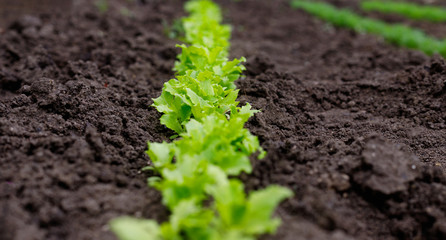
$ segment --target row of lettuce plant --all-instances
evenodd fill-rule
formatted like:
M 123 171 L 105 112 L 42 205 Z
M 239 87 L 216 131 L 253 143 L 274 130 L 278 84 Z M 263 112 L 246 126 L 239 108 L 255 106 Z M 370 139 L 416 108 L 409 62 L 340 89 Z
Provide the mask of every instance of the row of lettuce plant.
M 292 7 L 298 9 L 302 9 L 316 16 L 321 19 L 329 22 L 337 26 L 350 28 L 358 32 L 374 34 L 382 37 L 389 42 L 401 46 L 422 51 L 430 56 L 431 54 L 438 53 L 446 57 L 446 41 L 427 36 L 424 32 L 407 26 L 402 24 L 389 24 L 379 20 L 363 17 L 347 9 L 339 9 L 327 3 L 304 0 L 294 0 L 290 2 Z
M 241 181 L 236 178 L 242 172 L 251 173 L 252 169 L 249 157 L 257 152 L 259 158 L 263 158 L 266 153 L 260 146 L 257 137 L 252 135 L 244 126 L 250 117 L 258 111 L 251 108 L 249 104 L 240 107 L 237 101 L 238 91 L 234 83 L 244 69 L 244 58 L 228 60 L 229 41 L 231 33 L 231 26 L 222 24 L 221 8 L 210 0 L 190 0 L 184 5 L 189 16 L 182 19 L 186 44 L 178 45 L 182 50 L 175 65 L 176 77 L 165 83 L 161 96 L 155 99 L 153 106 L 162 113 L 161 123 L 176 132 L 179 138 L 169 143 L 149 143 L 147 152 L 153 164 L 147 168 L 156 171 L 159 176 L 149 178 L 149 185 L 159 190 L 162 194 L 163 204 L 171 211 L 169 220 L 160 224 L 153 220 L 124 217 L 113 219 L 110 224 L 112 231 L 122 240 L 190 240 L 194 239 L 207 240 L 254 240 L 257 236 L 268 233 L 274 233 L 281 220 L 272 217 L 273 211 L 280 202 L 293 195 L 289 189 L 275 185 L 247 194 Z
M 393 1 L 373 0 L 367 0 L 361 2 L 361 8 L 367 11 L 376 11 L 386 13 L 393 13 L 401 15 L 411 19 L 418 20 L 425 20 L 435 22 L 446 22 L 446 9 L 436 6 L 429 6 L 406 2 Z

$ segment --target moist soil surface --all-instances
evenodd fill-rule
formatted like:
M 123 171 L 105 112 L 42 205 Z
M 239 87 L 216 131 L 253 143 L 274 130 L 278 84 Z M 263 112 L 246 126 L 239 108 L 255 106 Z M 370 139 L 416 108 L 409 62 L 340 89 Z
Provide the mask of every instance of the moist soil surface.
M 231 53 L 233 57 L 245 56 L 248 60 L 245 76 L 238 81 L 241 103 L 248 102 L 261 111 L 248 122 L 247 127 L 257 136 L 268 153 L 266 159 L 253 161 L 254 173 L 240 176 L 248 191 L 274 184 L 286 185 L 295 192 L 295 196 L 281 204 L 275 214 L 284 221 L 275 236 L 262 236 L 262 240 L 329 239 L 446 239 L 446 62 L 439 56 L 429 57 L 419 52 L 395 47 L 375 37 L 333 27 L 299 10 L 291 10 L 286 1 L 254 0 L 231 1 L 220 0 L 226 21 L 234 26 Z M 178 51 L 175 47 L 176 41 L 167 37 L 166 26 L 182 15 L 182 0 L 112 1 L 108 12 L 101 14 L 89 0 L 75 0 L 72 12 L 20 18 L 0 33 L 0 240 L 115 239 L 106 224 L 111 218 L 124 215 L 166 220 L 170 213 L 162 206 L 160 193 L 145 184 L 150 174 L 139 170 L 151 161 L 144 153 L 147 141 L 168 141 L 172 133 L 159 123 L 160 114 L 150 106 L 152 99 L 160 94 L 163 83 L 174 76 L 172 69 Z M 446 35 L 446 24 L 421 23 L 417 26 L 430 33 L 439 31 L 439 37 Z M 330 1 L 336 5 L 354 7 L 358 1 Z M 386 20 L 384 15 L 368 14 Z M 400 18 L 404 23 L 415 24 Z

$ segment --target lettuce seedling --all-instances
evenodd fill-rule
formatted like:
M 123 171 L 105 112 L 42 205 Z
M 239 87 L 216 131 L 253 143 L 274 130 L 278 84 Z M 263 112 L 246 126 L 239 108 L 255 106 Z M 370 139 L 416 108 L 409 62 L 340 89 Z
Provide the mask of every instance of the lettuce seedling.
M 175 64 L 176 78 L 165 83 L 161 96 L 155 99 L 153 106 L 164 114 L 161 118 L 161 123 L 178 133 L 184 132 L 184 125 L 192 118 L 199 120 L 214 113 L 225 115 L 232 109 L 240 110 L 236 100 L 238 92 L 234 83 L 240 76 L 245 67 L 241 63 L 246 61 L 244 57 L 228 61 L 227 54 L 228 41 L 230 34 L 230 28 L 221 24 L 221 13 L 217 5 L 207 0 L 186 2 L 186 9 L 191 15 L 183 20 L 186 42 L 193 45 L 187 46 L 183 44 L 177 46 L 182 49 L 182 53 L 178 56 L 178 60 Z
M 185 39 L 186 43 L 193 44 L 199 46 L 204 46 L 210 49 L 217 47 L 221 47 L 227 51 L 229 47 L 229 41 L 231 33 L 231 26 L 221 24 L 222 16 L 220 9 L 216 4 L 208 0 L 200 0 L 198 1 L 188 1 L 185 6 L 186 11 L 189 12 L 190 16 L 183 19 L 183 24 L 185 31 Z
M 141 239 L 156 240 L 193 240 L 197 239 L 204 240 L 254 240 L 258 236 L 262 234 L 275 232 L 280 223 L 280 219 L 270 219 L 274 210 L 281 201 L 292 196 L 292 192 L 285 188 L 278 186 L 270 186 L 265 189 L 252 192 L 247 196 L 245 195 L 243 185 L 239 180 L 228 180 L 225 174 L 217 167 L 210 164 L 205 172 L 213 180 L 208 182 L 206 192 L 211 199 L 210 207 L 206 207 L 203 200 L 199 201 L 194 198 L 184 199 L 178 202 L 175 206 L 171 208 L 172 214 L 167 222 L 159 225 L 155 221 L 134 219 L 126 217 L 114 219 L 111 224 L 112 230 L 119 236 L 121 240 L 137 240 Z M 139 235 L 133 234 L 128 230 L 131 230 Z
M 229 181 L 221 182 L 213 188 L 209 189 L 211 196 L 215 199 L 214 206 L 219 215 L 218 228 L 223 229 L 231 236 L 236 236 L 243 239 L 254 239 L 251 237 L 267 233 L 274 233 L 280 224 L 280 219 L 270 219 L 274 210 L 281 201 L 294 195 L 290 190 L 283 187 L 273 185 L 261 190 L 253 192 L 246 198 L 243 185 L 239 180 L 234 179 Z M 233 239 L 226 235 L 224 239 Z
M 147 153 L 152 161 L 154 168 L 159 171 L 162 177 L 162 182 L 157 178 L 150 180 L 151 185 L 163 192 L 164 204 L 171 207 L 177 205 L 178 202 L 186 198 L 195 197 L 199 200 L 205 198 L 205 192 L 206 184 L 212 176 L 207 176 L 204 170 L 208 163 L 218 167 L 226 174 L 232 176 L 237 176 L 242 172 L 251 173 L 252 169 L 249 158 L 252 153 L 259 152 L 259 158 L 263 158 L 265 154 L 264 150 L 260 146 L 257 137 L 253 136 L 248 130 L 243 128 L 245 123 L 254 112 L 246 105 L 233 117 L 228 120 L 224 115 L 218 114 L 212 114 L 202 119 L 202 121 L 192 120 L 186 124 L 186 131 L 180 134 L 181 138 L 171 143 L 148 143 L 148 148 Z
M 228 62 L 227 54 L 222 47 L 218 47 L 211 49 L 200 46 L 188 46 L 184 45 L 176 45 L 182 48 L 182 53 L 178 55 L 178 60 L 175 64 L 174 70 L 177 72 L 177 75 L 186 75 L 188 70 L 203 71 L 207 71 L 212 72 L 222 80 L 218 83 L 222 86 L 229 89 L 235 89 L 235 85 L 234 82 L 240 77 L 241 73 L 246 68 L 240 64 L 247 60 L 243 57 Z
M 151 159 L 154 166 L 160 170 L 171 166 L 180 163 L 183 157 L 187 156 L 208 161 L 220 167 L 229 175 L 237 175 L 242 171 L 249 173 L 251 172 L 248 156 L 258 151 L 259 153 L 259 158 L 263 158 L 265 153 L 259 144 L 257 137 L 253 136 L 247 129 L 243 128 L 246 122 L 255 112 L 247 105 L 239 110 L 232 118 L 228 119 L 223 115 L 219 114 L 213 114 L 206 117 L 199 121 L 193 119 L 185 125 L 186 131 L 180 134 L 181 138 L 170 143 L 148 143 L 148 148 L 147 153 Z M 176 159 L 175 163 L 173 160 L 174 156 Z
M 211 0 L 192 0 L 186 3 L 186 10 L 191 14 L 182 21 L 185 32 L 185 42 L 191 45 L 178 45 L 182 50 L 175 65 L 176 77 L 165 83 L 161 96 L 155 99 L 153 104 L 162 114 L 161 123 L 178 133 L 180 138 L 170 143 L 148 143 L 147 153 L 153 163 L 148 168 L 153 170 L 159 175 L 148 179 L 149 184 L 162 192 L 163 204 L 172 212 L 169 220 L 161 224 L 151 220 L 143 220 L 125 217 L 114 219 L 111 223 L 111 228 L 121 240 L 253 240 L 261 234 L 273 233 L 281 221 L 271 218 L 273 211 L 282 200 L 291 196 L 292 192 L 284 187 L 273 186 L 245 195 L 243 184 L 238 180 L 229 178 L 234 177 L 243 172 L 250 174 L 252 170 L 249 157 L 257 151 L 259 160 L 265 156 L 265 151 L 261 148 L 257 137 L 252 135 L 244 126 L 248 119 L 258 110 L 253 110 L 249 104 L 239 108 L 238 91 L 234 83 L 245 68 L 242 64 L 246 58 L 227 60 L 231 27 L 227 25 L 221 25 L 221 11 Z
M 168 222 L 164 222 L 160 226 L 155 221 L 134 219 L 126 217 L 115 219 L 111 222 L 112 229 L 121 240 L 147 239 L 152 240 L 191 240 L 195 239 L 210 240 L 224 240 L 228 239 L 243 240 L 253 240 L 259 235 L 267 233 L 274 233 L 280 223 L 280 219 L 271 219 L 272 212 L 283 199 L 292 196 L 292 192 L 286 188 L 274 186 L 245 195 L 243 184 L 238 180 L 229 180 L 228 176 L 251 171 L 248 156 L 256 151 L 261 152 L 259 158 L 264 156 L 264 151 L 260 148 L 257 138 L 242 126 L 254 112 L 243 108 L 237 116 L 229 119 L 217 114 L 206 117 L 202 122 L 191 120 L 186 126 L 186 132 L 182 134 L 180 139 L 170 143 L 149 143 L 149 148 L 147 152 L 153 163 L 153 169 L 159 172 L 160 177 L 151 177 L 148 183 L 162 192 L 163 202 L 172 212 Z
M 240 73 L 243 68 L 234 65 L 230 61 L 221 68 L 217 67 L 220 71 L 221 75 L 215 74 L 214 72 L 205 70 L 204 71 L 188 70 L 185 75 L 180 76 L 165 83 L 163 91 L 160 97 L 154 99 L 154 105 L 158 111 L 164 113 L 160 122 L 178 133 L 184 132 L 184 124 L 188 122 L 192 117 L 198 120 L 214 113 L 218 113 L 224 115 L 230 111 L 236 109 L 231 113 L 235 114 L 242 108 L 238 107 L 239 102 L 236 99 L 239 91 L 232 88 L 224 87 L 232 83 L 228 81 L 233 78 L 233 75 Z

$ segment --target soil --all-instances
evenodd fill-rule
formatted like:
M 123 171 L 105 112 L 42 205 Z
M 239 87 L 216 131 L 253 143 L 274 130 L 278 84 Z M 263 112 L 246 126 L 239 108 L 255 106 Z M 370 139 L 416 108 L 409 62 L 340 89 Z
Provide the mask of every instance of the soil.
M 31 0 L 0 0 L 0 29 L 6 27 L 13 21 L 17 19 L 17 16 L 28 14 L 50 14 L 56 12 L 60 12 L 69 11 L 72 4 L 72 0 L 37 0 L 39 1 Z
M 225 12 L 225 20 L 234 26 L 231 53 L 234 57 L 244 56 L 248 58 L 246 76 L 238 81 L 241 102 L 248 102 L 262 111 L 250 120 L 247 126 L 260 140 L 269 155 L 261 161 L 253 161 L 255 173 L 239 177 L 246 183 L 247 191 L 271 184 L 285 185 L 294 190 L 296 196 L 280 205 L 275 214 L 284 220 L 276 236 L 263 236 L 262 240 L 329 239 L 446 239 L 446 62 L 439 56 L 428 57 L 419 52 L 393 47 L 378 38 L 332 27 L 301 11 L 290 9 L 286 1 L 252 0 L 235 1 L 219 0 Z M 72 13 L 24 17 L 9 26 L 0 36 L 0 240 L 115 239 L 106 224 L 114 216 L 128 215 L 165 220 L 169 214 L 162 205 L 160 193 L 146 186 L 148 174 L 139 171 L 150 160 L 144 153 L 146 142 L 168 140 L 172 133 L 159 124 L 160 113 L 148 105 L 160 94 L 163 83 L 174 75 L 171 70 L 178 50 L 174 47 L 176 42 L 166 37 L 164 26 L 183 14 L 181 0 L 113 1 L 107 13 L 101 15 L 89 0 L 76 0 Z M 425 24 L 426 30 L 441 28 L 446 33 L 446 25 Z M 124 5 L 132 15 L 122 14 Z M 332 1 L 339 6 L 347 1 Z

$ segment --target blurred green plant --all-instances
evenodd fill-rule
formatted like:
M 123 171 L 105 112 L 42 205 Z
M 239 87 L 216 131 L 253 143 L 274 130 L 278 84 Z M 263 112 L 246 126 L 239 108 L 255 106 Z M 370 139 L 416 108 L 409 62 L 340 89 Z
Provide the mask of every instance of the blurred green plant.
M 411 19 L 420 20 L 425 20 L 435 22 L 446 22 L 446 9 L 436 6 L 428 6 L 405 2 L 398 2 L 378 0 L 367 0 L 361 2 L 361 6 L 363 10 L 370 11 L 377 11 L 385 13 L 393 13 L 401 15 L 407 17 Z
M 336 26 L 349 28 L 362 33 L 368 33 L 380 36 L 389 42 L 400 46 L 419 50 L 429 55 L 436 53 L 438 53 L 446 57 L 446 40 L 440 40 L 427 36 L 424 32 L 407 26 L 402 24 L 389 24 L 382 21 L 360 16 L 347 9 L 339 9 L 329 4 L 321 2 L 316 2 L 304 0 L 294 0 L 290 2 L 292 7 L 298 9 L 302 9 L 314 15 L 323 20 L 327 21 Z

